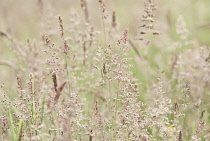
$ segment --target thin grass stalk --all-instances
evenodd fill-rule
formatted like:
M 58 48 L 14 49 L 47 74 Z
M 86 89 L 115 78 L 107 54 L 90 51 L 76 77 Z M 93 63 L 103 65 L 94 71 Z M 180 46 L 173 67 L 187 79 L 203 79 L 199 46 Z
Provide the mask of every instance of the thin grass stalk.
M 68 86 L 69 94 L 71 93 L 71 88 L 69 76 L 68 65 L 67 57 L 69 49 L 69 48 L 65 39 L 64 38 L 64 30 L 62 18 L 59 16 L 59 25 L 60 35 L 63 41 L 64 45 L 64 49 L 65 61 L 66 73 L 68 80 L 67 84 L 68 82 Z
M 104 15 L 105 9 L 105 5 L 103 0 L 99 0 L 99 2 L 101 9 L 101 14 L 103 27 L 104 37 L 105 47 L 107 47 L 107 43 L 106 34 L 105 26 Z
M 16 66 L 16 65 L 9 61 L 5 60 L 0 60 L 0 65 L 4 65 L 14 69 L 17 73 L 18 69 Z
M 106 34 L 105 24 L 104 17 L 105 8 L 104 1 L 103 0 L 99 0 L 99 3 L 101 7 L 101 14 L 103 27 L 104 39 L 105 44 L 104 42 L 105 46 L 104 48 L 103 46 L 104 51 L 107 47 L 107 43 Z M 109 82 L 110 83 L 108 80 L 108 88 L 109 94 L 110 96 L 110 88 L 109 85 L 110 86 Z M 107 78 L 105 74 L 105 83 L 107 87 Z M 104 66 L 103 64 L 103 69 L 104 71 L 105 63 L 103 58 L 103 62 Z
M 35 102 L 34 97 L 33 97 L 31 109 L 32 113 L 32 124 L 36 125 L 36 106 Z
M 102 13 L 102 17 L 103 27 L 104 36 L 105 48 L 107 46 L 107 42 L 106 35 L 105 23 L 104 18 Z
M 84 37 L 85 39 L 84 35 L 85 36 L 84 34 L 83 39 L 83 64 L 85 67 L 86 63 L 86 43 Z
M 142 58 L 137 48 L 131 40 L 128 40 L 131 46 L 132 47 L 139 58 L 141 61 Z
M 45 100 L 46 96 L 45 94 L 42 100 L 42 104 L 41 113 L 41 124 L 43 121 L 45 108 Z
M 182 131 L 180 129 L 178 141 L 182 141 Z
M 105 6 L 103 1 L 101 0 L 99 0 L 99 2 L 101 5 L 101 12 L 103 27 L 104 39 L 105 45 L 104 49 L 108 48 L 107 47 L 107 41 L 106 34 L 105 23 L 104 18 Z M 106 85 L 108 88 L 109 97 L 111 94 L 110 86 L 109 75 L 108 77 L 108 87 L 107 84 L 107 77 L 105 77 L 105 81 Z M 105 64 L 104 61 L 103 64 Z
M 68 85 L 69 95 L 71 92 L 71 86 L 70 81 L 68 68 L 67 55 L 65 55 L 65 59 L 66 67 L 66 73 L 68 80 Z
M 86 0 L 81 0 L 81 8 L 83 9 L 85 16 L 86 22 L 89 23 L 89 16 L 88 11 L 87 4 Z

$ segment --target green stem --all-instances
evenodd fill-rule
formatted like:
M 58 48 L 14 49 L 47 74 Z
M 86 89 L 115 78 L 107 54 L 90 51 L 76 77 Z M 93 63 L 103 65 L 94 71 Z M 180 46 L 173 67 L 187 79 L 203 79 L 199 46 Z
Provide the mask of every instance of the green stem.
M 70 79 L 69 78 L 68 63 L 67 60 L 67 55 L 65 55 L 65 60 L 66 66 L 66 70 L 68 81 L 68 85 L 69 95 L 71 91 Z

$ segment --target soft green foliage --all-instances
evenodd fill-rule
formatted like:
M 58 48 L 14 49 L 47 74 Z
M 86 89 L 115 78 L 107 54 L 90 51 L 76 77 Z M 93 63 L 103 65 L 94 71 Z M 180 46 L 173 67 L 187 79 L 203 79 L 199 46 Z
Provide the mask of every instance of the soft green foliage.
M 13 141 L 16 141 L 17 139 L 17 135 L 15 129 L 15 127 L 12 114 L 11 111 L 11 109 L 9 109 L 9 117 L 10 125 L 11 133 Z
M 23 126 L 23 120 L 21 118 L 19 122 L 18 135 L 17 133 L 18 136 L 17 141 L 21 141 L 22 132 Z

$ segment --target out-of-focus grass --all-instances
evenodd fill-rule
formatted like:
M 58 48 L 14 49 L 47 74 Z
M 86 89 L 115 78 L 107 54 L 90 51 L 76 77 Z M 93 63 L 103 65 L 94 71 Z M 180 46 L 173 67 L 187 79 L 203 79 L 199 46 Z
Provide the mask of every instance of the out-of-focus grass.
M 192 48 L 192 46 L 184 45 L 180 48 L 176 48 L 172 46 L 174 43 L 181 42 L 179 36 L 176 31 L 176 27 L 177 19 L 182 16 L 190 33 L 189 39 L 194 41 L 198 45 L 210 45 L 209 34 L 210 36 L 210 8 L 209 10 L 210 1 L 208 0 L 199 1 L 195 0 L 190 1 L 176 0 L 171 1 L 165 0 L 156 1 L 159 7 L 156 14 L 155 25 L 161 33 L 161 35 L 153 39 L 152 35 L 147 37 L 153 40 L 148 47 L 144 43 L 134 40 L 134 43 L 138 48 L 142 57 L 146 56 L 148 63 L 142 63 L 143 60 L 137 57 L 135 52 L 132 49 L 129 56 L 133 58 L 132 63 L 136 66 L 129 69 L 133 72 L 134 77 L 138 79 L 140 92 L 139 100 L 147 103 L 150 98 L 151 86 L 154 81 L 161 75 L 166 75 L 169 79 L 171 76 L 171 72 L 168 62 L 174 54 L 178 54 L 188 49 Z M 27 39 L 32 39 L 40 38 L 40 32 L 42 32 L 43 21 L 47 21 L 49 19 L 45 19 L 45 14 L 50 11 L 54 20 L 55 20 L 54 24 L 58 26 L 57 21 L 58 15 L 62 15 L 65 24 L 72 24 L 67 21 L 70 11 L 74 10 L 78 12 L 77 8 L 80 7 L 80 2 L 72 0 L 68 1 L 64 0 L 56 1 L 58 0 L 53 0 L 49 2 L 39 3 L 39 1 L 29 0 L 28 1 L 22 0 L 15 1 L 11 0 L 0 0 L 0 31 L 5 31 L 11 34 L 17 40 L 22 43 L 21 46 L 25 47 L 27 44 Z M 133 39 L 139 35 L 138 26 L 141 25 L 141 20 L 144 10 L 144 6 L 142 0 L 132 0 L 128 1 L 124 0 L 107 0 L 106 2 L 110 17 L 112 10 L 116 12 L 118 31 L 121 36 L 124 29 L 128 29 L 129 33 L 129 38 Z M 9 67 L 0 65 L 0 84 L 5 83 L 7 89 L 16 87 L 16 72 Z M 7 60 L 12 62 L 17 57 L 10 46 L 12 46 L 11 42 L 4 37 L 0 37 L 0 54 L 1 52 L 0 60 Z M 90 23 L 96 27 L 96 30 L 103 28 L 101 14 L 98 9 L 98 2 L 88 1 L 89 14 L 91 15 Z M 17 133 L 14 128 L 12 115 L 10 110 L 9 114 L 11 126 L 11 130 L 14 140 L 20 137 L 23 124 L 22 120 L 19 121 L 19 128 Z M 33 98 L 31 105 L 31 108 L 33 123 L 36 124 L 36 103 Z M 107 35 L 110 29 L 110 23 L 105 23 L 105 29 L 108 42 L 112 38 Z M 17 93 L 9 90 L 8 94 L 11 99 L 16 96 Z M 178 87 L 177 90 L 171 90 L 172 100 L 174 95 L 181 91 Z M 91 100 L 95 97 L 92 95 L 86 98 L 91 102 L 86 105 L 92 105 L 89 107 L 93 107 Z M 42 100 L 42 113 L 44 113 L 45 95 Z M 194 133 L 196 129 L 193 124 L 190 132 Z M 171 81 L 172 86 L 177 84 L 176 80 Z M 86 111 L 88 111 L 89 106 L 85 107 Z M 104 38 L 102 33 L 100 38 Z M 80 85 L 83 85 L 82 80 Z M 44 120 L 43 116 L 41 119 Z

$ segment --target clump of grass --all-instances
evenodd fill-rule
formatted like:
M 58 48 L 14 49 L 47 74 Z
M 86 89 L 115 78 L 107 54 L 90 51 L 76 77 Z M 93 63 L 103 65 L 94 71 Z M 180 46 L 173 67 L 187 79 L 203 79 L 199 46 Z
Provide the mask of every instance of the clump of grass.
M 162 12 L 158 13 L 157 2 L 152 0 L 146 0 L 144 4 L 144 13 L 140 16 L 140 20 L 125 27 L 120 27 L 122 23 L 119 9 L 112 9 L 108 1 L 100 0 L 96 3 L 83 0 L 75 7 L 76 11 L 72 8 L 69 16 L 60 12 L 53 11 L 53 3 L 39 0 L 37 5 L 42 14 L 39 20 L 41 24 L 40 35 L 35 39 L 27 39 L 26 43 L 15 37 L 12 33 L 0 31 L 0 37 L 4 44 L 10 47 L 16 59 L 0 58 L 0 67 L 5 65 L 15 70 L 16 84 L 12 85 L 1 85 L 2 108 L 0 108 L 0 115 L 1 140 L 10 140 L 19 141 L 30 140 L 34 141 L 43 140 L 87 140 L 91 141 L 102 140 L 148 141 L 153 140 L 209 140 L 209 113 L 208 100 L 210 88 L 210 67 L 209 63 L 210 50 L 208 45 L 203 45 L 193 36 L 183 16 L 179 16 L 172 30 L 173 36 L 166 32 L 160 33 L 157 25 Z M 92 5 L 97 5 L 100 10 L 100 18 L 93 12 Z M 137 41 L 133 40 L 136 35 L 132 31 L 139 31 Z M 169 21 L 171 27 L 173 22 Z

